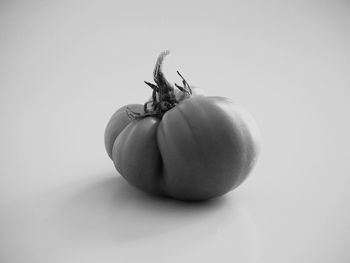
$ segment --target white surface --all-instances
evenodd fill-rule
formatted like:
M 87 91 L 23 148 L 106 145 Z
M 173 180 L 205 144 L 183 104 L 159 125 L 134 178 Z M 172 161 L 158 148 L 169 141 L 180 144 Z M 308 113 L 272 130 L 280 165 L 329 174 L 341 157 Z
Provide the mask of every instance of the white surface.
M 266 1 L 138 1 L 1 1 L 0 6 L 0 161 L 0 263 L 87 262 L 224 262 L 350 262 L 349 148 L 350 118 L 350 4 L 346 1 L 296 2 Z M 152 80 L 153 67 L 157 56 L 164 48 L 173 51 L 165 62 L 165 72 L 172 82 L 180 82 L 175 70 L 180 70 L 189 82 L 206 89 L 208 93 L 229 97 L 243 105 L 255 116 L 263 135 L 262 152 L 257 166 L 247 181 L 237 189 L 224 197 L 207 203 L 189 204 L 150 197 L 128 186 L 115 170 L 104 149 L 103 135 L 108 119 L 117 108 L 129 103 L 143 103 L 151 93 L 142 80 Z

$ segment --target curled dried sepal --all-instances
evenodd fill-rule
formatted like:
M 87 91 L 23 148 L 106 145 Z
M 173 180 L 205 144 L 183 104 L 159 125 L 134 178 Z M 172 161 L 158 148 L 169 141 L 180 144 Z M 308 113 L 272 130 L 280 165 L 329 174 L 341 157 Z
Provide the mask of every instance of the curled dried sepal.
M 168 50 L 164 51 L 158 56 L 154 70 L 153 74 L 154 80 L 158 87 L 162 86 L 166 86 L 167 87 L 172 88 L 170 84 L 166 79 L 163 73 L 162 68 L 163 62 L 165 57 L 171 53 L 169 52 L 171 51 Z
M 180 73 L 181 72 L 177 71 L 178 75 L 182 78 L 183 87 L 182 87 L 175 83 L 175 86 L 181 91 L 190 95 L 191 97 L 192 93 L 192 90 L 190 86 L 184 78 Z
M 153 74 L 154 80 L 156 84 L 145 81 L 145 84 L 152 88 L 152 100 L 148 101 L 144 104 L 144 113 L 138 113 L 133 111 L 129 108 L 127 108 L 127 114 L 130 119 L 138 119 L 150 116 L 153 116 L 161 119 L 165 112 L 176 106 L 179 102 L 176 98 L 174 88 L 166 79 L 162 71 L 162 66 L 164 58 L 171 52 L 167 50 L 161 53 L 158 57 Z M 182 78 L 183 87 L 176 84 L 175 85 L 180 91 L 189 95 L 190 97 L 192 94 L 192 90 L 190 86 L 180 73 L 177 71 L 178 75 Z M 152 106 L 149 108 L 149 104 Z
M 130 120 L 131 119 L 135 119 L 140 116 L 141 116 L 141 113 L 136 112 L 130 109 L 130 107 L 126 107 L 126 113 Z

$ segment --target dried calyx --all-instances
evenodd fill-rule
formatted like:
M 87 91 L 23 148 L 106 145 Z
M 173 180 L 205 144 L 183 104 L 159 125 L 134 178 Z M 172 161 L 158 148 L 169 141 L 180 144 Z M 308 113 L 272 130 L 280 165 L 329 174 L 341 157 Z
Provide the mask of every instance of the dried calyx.
M 145 81 L 148 86 L 152 88 L 152 99 L 148 101 L 144 104 L 144 113 L 133 112 L 129 107 L 126 111 L 130 119 L 138 119 L 150 116 L 153 116 L 161 119 L 165 112 L 176 106 L 179 102 L 176 98 L 174 86 L 169 83 L 166 79 L 162 71 L 162 66 L 164 58 L 170 53 L 169 50 L 165 50 L 158 57 L 153 74 L 155 84 Z M 178 74 L 182 79 L 183 86 L 178 85 L 175 83 L 176 88 L 177 88 L 182 92 L 187 94 L 190 96 L 192 95 L 192 91 L 190 86 L 180 73 L 177 71 Z

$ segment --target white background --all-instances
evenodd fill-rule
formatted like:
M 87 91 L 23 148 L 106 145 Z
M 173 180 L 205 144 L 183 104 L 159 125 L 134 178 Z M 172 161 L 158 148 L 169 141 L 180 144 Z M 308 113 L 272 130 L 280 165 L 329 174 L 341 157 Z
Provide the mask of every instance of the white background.
M 349 157 L 350 139 L 350 5 L 348 1 L 80 1 L 15 1 L 0 1 L 0 261 L 5 263 L 136 262 L 318 262 L 350 262 L 350 166 Z M 178 202 L 150 197 L 129 186 L 115 170 L 104 149 L 103 136 L 105 127 L 112 113 L 124 104 L 145 102 L 151 91 L 142 81 L 152 81 L 153 66 L 159 53 L 166 49 L 172 50 L 165 62 L 164 69 L 170 81 L 181 83 L 175 71 L 179 69 L 189 83 L 202 87 L 210 94 L 229 97 L 243 105 L 252 113 L 260 127 L 262 135 L 262 151 L 257 165 L 245 183 L 222 198 L 199 204 Z

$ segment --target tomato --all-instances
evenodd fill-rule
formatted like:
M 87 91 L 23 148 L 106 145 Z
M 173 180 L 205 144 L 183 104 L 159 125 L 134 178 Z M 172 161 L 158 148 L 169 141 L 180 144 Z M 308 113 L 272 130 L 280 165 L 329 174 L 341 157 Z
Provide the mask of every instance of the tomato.
M 180 87 L 182 93 L 171 91 L 162 93 L 159 89 L 162 85 L 162 80 L 156 79 L 159 72 L 155 72 L 155 80 L 158 87 L 154 87 L 153 98 L 157 97 L 155 101 L 151 101 L 152 107 L 148 110 L 148 105 L 134 104 L 122 107 L 111 118 L 106 128 L 105 135 L 105 144 L 107 152 L 120 174 L 132 185 L 139 189 L 152 194 L 164 195 L 183 200 L 204 200 L 220 196 L 239 186 L 247 177 L 256 162 L 259 150 L 259 134 L 258 129 L 251 115 L 239 105 L 226 98 L 202 95 L 201 89 L 191 89 L 183 78 L 184 87 Z M 158 60 L 156 67 L 160 67 L 163 57 L 167 54 L 163 53 Z M 164 105 L 160 105 L 162 96 L 166 98 Z M 174 105 L 169 106 L 167 103 L 171 104 L 174 100 Z M 185 89 L 186 85 L 191 91 Z

